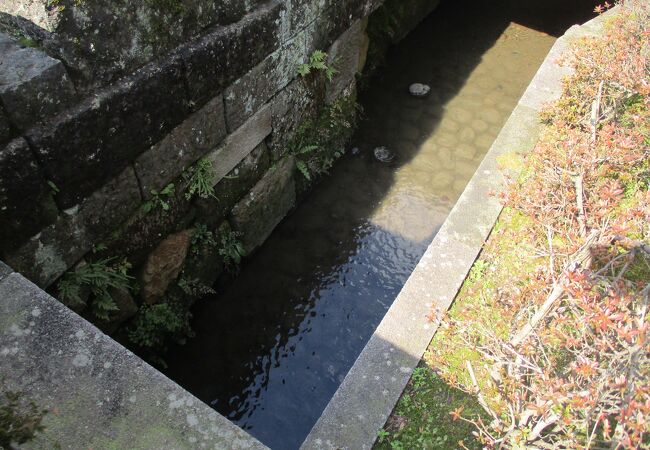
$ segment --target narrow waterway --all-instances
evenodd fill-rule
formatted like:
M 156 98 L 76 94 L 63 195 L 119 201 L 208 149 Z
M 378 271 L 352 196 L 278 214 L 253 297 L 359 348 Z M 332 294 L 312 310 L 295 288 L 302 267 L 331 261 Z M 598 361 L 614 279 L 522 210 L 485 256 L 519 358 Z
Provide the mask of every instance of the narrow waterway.
M 351 146 L 361 149 L 357 154 L 348 153 L 334 168 L 332 172 L 276 230 L 226 291 L 197 303 L 193 326 L 197 336 L 185 345 L 173 348 L 168 358 L 167 375 L 273 449 L 297 449 L 322 412 L 448 214 L 555 40 L 569 25 L 587 20 L 594 4 L 587 1 L 495 1 L 455 0 L 445 2 L 389 54 L 386 67 L 373 78 L 359 99 L 365 116 Z M 414 82 L 426 83 L 433 89 L 425 100 L 409 96 L 408 85 Z M 372 149 L 383 145 L 395 152 L 395 159 L 388 164 L 375 161 Z

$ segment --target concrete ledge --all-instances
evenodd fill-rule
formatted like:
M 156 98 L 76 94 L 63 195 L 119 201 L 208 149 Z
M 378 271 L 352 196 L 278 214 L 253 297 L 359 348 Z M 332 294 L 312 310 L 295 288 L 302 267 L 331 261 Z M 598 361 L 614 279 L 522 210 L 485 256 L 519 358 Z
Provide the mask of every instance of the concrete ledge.
M 21 391 L 39 407 L 49 410 L 43 421 L 45 431 L 23 448 L 67 448 L 192 449 L 204 448 L 227 449 L 262 449 L 266 447 L 127 350 L 24 278 L 0 262 L 0 370 L 9 389 Z
M 504 173 L 499 166 L 499 161 L 505 157 L 523 155 L 533 149 L 539 137 L 539 113 L 544 104 L 557 100 L 562 92 L 562 78 L 572 72 L 557 64 L 557 59 L 569 46 L 569 40 L 602 32 L 604 19 L 616 13 L 610 12 L 591 21 L 581 27 L 574 27 L 556 42 L 455 206 L 400 293 L 303 444 L 301 449 L 371 449 L 378 432 L 385 423 L 438 327 L 425 318 L 434 308 L 444 312 L 449 308 L 500 214 L 502 206 L 494 194 L 504 190 Z M 508 174 L 516 177 L 521 169 L 511 169 Z

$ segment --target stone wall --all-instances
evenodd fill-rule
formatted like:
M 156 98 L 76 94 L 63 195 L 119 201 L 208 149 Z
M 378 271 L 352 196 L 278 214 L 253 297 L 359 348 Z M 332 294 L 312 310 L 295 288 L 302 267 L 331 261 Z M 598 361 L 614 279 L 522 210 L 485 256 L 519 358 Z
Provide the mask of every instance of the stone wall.
M 67 0 L 50 1 L 40 0 L 0 0 L 0 11 L 4 13 L 0 20 L 6 29 L 15 31 L 31 39 L 51 55 L 64 61 L 74 76 L 86 84 L 95 85 L 109 82 L 122 75 L 127 74 L 153 60 L 163 57 L 170 51 L 184 43 L 206 34 L 213 28 L 236 23 L 265 3 L 265 0 L 222 0 L 151 0 L 136 2 L 121 0 L 93 0 L 89 1 Z
M 338 101 L 356 97 L 356 77 L 366 52 L 365 20 L 381 0 L 305 0 L 263 1 L 152 0 L 143 2 L 59 0 L 0 0 L 2 34 L 0 41 L 0 258 L 33 282 L 57 295 L 57 280 L 70 271 L 98 261 L 128 260 L 130 276 L 137 278 L 142 288 L 137 296 L 127 295 L 110 317 L 122 323 L 143 304 L 154 304 L 183 272 L 209 273 L 197 260 L 210 258 L 187 257 L 197 229 L 206 230 L 216 237 L 224 229 L 241 241 L 240 245 L 250 255 L 295 204 L 297 191 L 307 184 L 296 168 L 291 141 L 296 133 Z M 303 78 L 297 70 L 317 49 L 327 52 L 327 64 L 339 70 L 330 81 L 318 70 Z M 214 191 L 203 195 L 192 191 L 197 176 Z M 218 273 L 214 270 L 201 281 L 208 285 Z M 87 304 L 68 305 L 81 312 Z
M 383 0 L 142 0 L 0 0 L 0 261 L 0 281 L 0 332 L 2 387 L 24 393 L 27 400 L 48 411 L 43 420 L 45 428 L 26 448 L 126 447 L 143 448 L 266 448 L 107 336 L 106 332 L 143 356 L 156 358 L 170 338 L 186 338 L 190 307 L 241 254 L 253 254 L 344 146 L 352 128 L 332 126 L 332 113 L 354 116 L 357 76 L 366 61 L 368 17 Z M 318 49 L 327 52 L 326 64 L 337 69 L 331 80 L 318 70 L 303 78 L 297 71 Z M 65 293 L 64 284 L 83 272 L 85 278 L 75 287 L 77 300 Z M 125 286 L 105 282 L 99 290 L 92 277 L 124 277 Z M 300 146 L 316 143 L 322 148 L 305 156 Z M 194 192 L 198 175 L 210 191 Z M 297 167 L 301 165 L 313 174 L 308 180 Z M 41 289 L 55 295 L 66 307 Z

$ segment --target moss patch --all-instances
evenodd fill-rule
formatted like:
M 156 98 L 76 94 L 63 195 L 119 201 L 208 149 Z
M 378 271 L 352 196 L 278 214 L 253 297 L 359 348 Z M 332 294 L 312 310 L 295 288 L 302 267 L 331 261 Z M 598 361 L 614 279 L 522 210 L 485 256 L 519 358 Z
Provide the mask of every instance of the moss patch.
M 416 369 L 390 419 L 379 435 L 375 449 L 458 449 L 460 440 L 468 449 L 481 449 L 480 444 L 474 440 L 472 434 L 472 425 L 459 421 L 454 421 L 450 413 L 457 409 L 462 408 L 465 414 L 474 415 L 481 414 L 481 408 L 472 396 L 450 387 L 442 380 L 425 364 L 421 363 Z

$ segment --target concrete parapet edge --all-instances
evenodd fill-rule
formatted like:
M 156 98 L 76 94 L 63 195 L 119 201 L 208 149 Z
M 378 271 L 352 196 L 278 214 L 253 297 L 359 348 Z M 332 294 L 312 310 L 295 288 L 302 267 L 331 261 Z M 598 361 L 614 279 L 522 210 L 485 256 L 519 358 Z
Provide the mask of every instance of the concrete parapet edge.
M 46 431 L 37 434 L 36 439 L 20 448 L 73 448 L 192 449 L 203 448 L 226 449 L 267 449 L 264 445 L 219 414 L 26 279 L 0 262 L 0 371 L 8 388 L 22 392 L 41 409 L 49 410 L 42 421 Z

